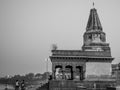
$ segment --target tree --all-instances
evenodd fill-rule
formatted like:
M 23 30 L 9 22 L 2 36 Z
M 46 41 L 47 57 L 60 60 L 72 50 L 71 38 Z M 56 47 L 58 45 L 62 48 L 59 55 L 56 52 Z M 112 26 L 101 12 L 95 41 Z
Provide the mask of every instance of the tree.
M 34 73 L 29 73 L 24 76 L 29 79 L 33 79 L 34 77 Z
M 34 76 L 37 78 L 42 78 L 42 74 L 38 73 Z

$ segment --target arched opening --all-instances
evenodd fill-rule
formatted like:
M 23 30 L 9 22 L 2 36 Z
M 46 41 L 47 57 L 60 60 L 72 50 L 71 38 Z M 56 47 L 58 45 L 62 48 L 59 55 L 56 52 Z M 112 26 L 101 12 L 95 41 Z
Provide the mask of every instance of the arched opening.
M 55 79 L 57 80 L 61 80 L 63 78 L 62 67 L 61 65 L 57 65 L 56 67 L 55 65 Z
M 84 76 L 83 75 L 83 67 L 81 66 L 76 66 L 76 79 L 83 80 Z
M 65 67 L 65 79 L 68 80 L 72 80 L 73 78 L 73 73 L 72 66 L 69 65 Z

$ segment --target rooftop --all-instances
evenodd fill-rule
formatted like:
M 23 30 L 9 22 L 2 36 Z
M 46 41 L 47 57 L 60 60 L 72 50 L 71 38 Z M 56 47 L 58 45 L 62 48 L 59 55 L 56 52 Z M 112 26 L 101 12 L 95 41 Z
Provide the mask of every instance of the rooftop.
M 111 57 L 111 53 L 110 52 L 100 51 L 88 51 L 74 50 L 52 50 L 52 56 L 84 56 L 97 57 Z

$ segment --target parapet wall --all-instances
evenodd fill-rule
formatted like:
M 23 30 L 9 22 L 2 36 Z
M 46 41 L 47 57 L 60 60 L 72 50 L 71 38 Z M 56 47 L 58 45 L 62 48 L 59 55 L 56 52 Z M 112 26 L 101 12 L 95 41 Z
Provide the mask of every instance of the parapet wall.
M 52 56 L 89 56 L 102 57 L 111 57 L 111 53 L 110 52 L 100 51 L 88 51 L 74 50 L 52 50 Z
M 49 90 L 106 90 L 106 88 L 112 86 L 112 87 L 116 86 L 116 82 L 112 80 L 113 81 L 79 81 L 65 80 L 53 80 L 49 82 Z

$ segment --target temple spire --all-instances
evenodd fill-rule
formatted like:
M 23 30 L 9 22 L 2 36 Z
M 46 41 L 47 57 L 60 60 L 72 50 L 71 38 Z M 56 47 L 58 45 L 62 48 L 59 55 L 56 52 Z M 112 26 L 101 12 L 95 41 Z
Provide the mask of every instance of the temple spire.
M 88 31 L 95 30 L 99 31 L 100 29 L 102 32 L 102 28 L 101 23 L 98 16 L 97 12 L 98 11 L 94 8 L 90 10 L 90 13 L 87 25 L 86 30 Z M 93 3 L 93 8 L 94 6 L 94 1 Z
M 90 13 L 86 29 L 86 31 L 83 36 L 84 40 L 84 43 L 82 49 L 84 51 L 106 51 L 110 52 L 110 48 L 108 43 L 106 43 L 106 35 L 102 30 L 101 22 L 100 22 L 97 12 L 97 10 L 93 7 L 90 11 Z M 93 1 L 93 5 L 94 7 L 94 3 Z

